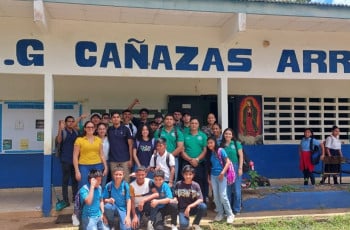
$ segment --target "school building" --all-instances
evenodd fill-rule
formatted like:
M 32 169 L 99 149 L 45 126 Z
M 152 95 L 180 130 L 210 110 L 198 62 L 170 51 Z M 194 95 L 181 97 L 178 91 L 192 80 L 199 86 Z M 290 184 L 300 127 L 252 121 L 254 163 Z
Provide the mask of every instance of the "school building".
M 142 102 L 134 109 L 148 108 L 153 112 L 160 111 L 164 112 L 177 108 L 189 110 L 205 124 L 207 112 L 215 112 L 223 128 L 232 127 L 239 133 L 242 128 L 244 100 L 250 99 L 258 108 L 258 136 L 258 144 L 244 146 L 259 173 L 270 178 L 293 178 L 303 176 L 298 167 L 298 144 L 306 127 L 312 127 L 318 139 L 325 139 L 334 124 L 340 127 L 344 154 L 348 156 L 349 148 L 350 114 L 350 48 L 350 10 L 349 6 L 266 0 L 217 1 L 193 0 L 117 0 L 36 0 L 30 1 L 9 0 L 0 2 L 0 139 L 1 188 L 43 187 L 43 214 L 49 215 L 51 208 L 51 184 L 60 185 L 61 176 L 59 162 L 52 154 L 54 137 L 57 132 L 58 121 L 68 115 L 78 116 L 84 113 L 123 110 L 137 97 Z

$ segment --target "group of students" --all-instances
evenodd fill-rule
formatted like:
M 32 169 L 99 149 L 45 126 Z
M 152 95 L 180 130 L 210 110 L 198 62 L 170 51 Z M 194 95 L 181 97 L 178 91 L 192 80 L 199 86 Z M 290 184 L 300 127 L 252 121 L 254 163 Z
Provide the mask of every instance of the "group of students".
M 324 142 L 319 141 L 314 137 L 313 132 L 311 128 L 306 128 L 304 131 L 304 136 L 301 141 L 299 147 L 299 160 L 300 158 L 299 167 L 303 173 L 304 179 L 304 185 L 308 185 L 310 179 L 310 181 L 313 186 L 315 183 L 315 177 L 313 173 L 315 166 L 315 162 L 312 162 L 312 158 L 315 151 L 319 156 L 320 160 L 324 160 L 326 156 L 327 157 L 344 157 L 341 148 L 341 142 L 339 138 L 340 131 L 338 126 L 333 126 L 331 130 L 331 135 L 328 136 Z M 330 173 L 334 173 L 333 178 L 334 184 L 338 184 L 336 173 L 340 171 L 340 164 L 325 164 L 324 167 L 323 172 Z M 320 184 L 324 184 L 327 176 L 321 175 L 321 179 Z
M 155 170 L 153 179 L 146 178 L 147 170 L 143 165 L 137 168 L 135 174 L 135 180 L 129 184 L 124 179 L 124 172 L 122 168 L 117 167 L 112 170 L 113 180 L 105 185 L 103 189 L 101 188 L 102 176 L 102 172 L 97 170 L 91 170 L 89 174 L 89 182 L 79 190 L 80 199 L 84 201 L 81 221 L 82 229 L 114 229 L 116 216 L 119 220 L 119 229 L 123 230 L 136 229 L 140 229 L 143 216 L 147 216 L 147 229 L 164 229 L 165 216 L 171 215 L 171 229 L 177 229 L 177 217 L 179 214 L 180 229 L 188 229 L 189 225 L 189 216 L 196 215 L 191 226 L 196 230 L 201 229 L 199 225 L 202 217 L 206 214 L 207 207 L 203 201 L 203 197 L 199 185 L 193 181 L 194 169 L 188 165 L 183 168 L 182 173 L 184 179 L 176 183 L 173 189 L 165 181 L 165 176 L 163 170 Z
M 84 123 L 82 134 L 78 136 L 76 132 L 78 122 L 88 117 L 84 114 L 76 120 L 70 116 L 66 117 L 65 121 L 60 121 L 57 139 L 62 145 L 62 150 L 60 158 L 62 166 L 62 191 L 64 199 L 69 207 L 68 190 L 68 183 L 71 178 L 72 184 L 73 201 L 79 189 L 90 183 L 88 187 L 92 186 L 90 172 L 96 170 L 101 176 L 101 187 L 105 189 L 109 181 L 116 183 L 114 169 L 122 169 L 124 183 L 129 183 L 136 173 L 136 182 L 139 171 L 145 167 L 146 178 L 154 180 L 154 184 L 162 171 L 164 183 L 176 193 L 177 182 L 185 180 L 182 170 L 190 166 L 194 181 L 200 189 L 201 201 L 199 206 L 206 210 L 205 205 L 208 201 L 209 191 L 211 187 L 217 213 L 215 221 L 221 221 L 226 213 L 228 223 L 233 223 L 234 215 L 239 213 L 241 208 L 241 182 L 243 159 L 242 146 L 240 142 L 235 140 L 233 130 L 227 127 L 221 134 L 221 126 L 216 121 L 215 114 L 209 113 L 207 119 L 208 124 L 200 128 L 198 119 L 191 116 L 189 112 L 174 111 L 174 113 L 163 116 L 158 114 L 153 121 L 149 123 L 147 109 L 140 109 L 140 119 L 133 118 L 130 109 L 138 102 L 136 98 L 130 107 L 121 113 L 117 112 L 102 115 L 96 114 L 91 115 L 90 120 Z M 227 185 L 226 172 L 231 161 L 233 163 L 237 176 L 234 184 Z M 135 227 L 134 215 L 126 213 L 127 218 L 120 222 Z M 173 202 L 165 203 L 173 198 L 168 197 L 161 205 L 165 205 L 165 210 L 171 209 Z M 155 219 L 151 221 L 153 227 L 161 228 L 161 221 Z M 173 222 L 173 229 L 177 229 L 176 222 Z M 194 194 L 178 190 L 183 194 Z M 155 209 L 151 201 L 151 210 Z M 157 124 L 152 129 L 150 124 Z M 180 227 L 183 226 L 180 216 Z M 181 214 L 181 206 L 179 202 L 179 210 Z M 219 145 L 221 149 L 218 157 Z M 103 203 L 109 202 L 105 198 Z M 113 213 L 118 216 L 120 212 Z M 106 205 L 103 210 L 108 210 Z M 187 211 L 183 210 L 187 217 Z M 107 178 L 111 174 L 111 179 Z

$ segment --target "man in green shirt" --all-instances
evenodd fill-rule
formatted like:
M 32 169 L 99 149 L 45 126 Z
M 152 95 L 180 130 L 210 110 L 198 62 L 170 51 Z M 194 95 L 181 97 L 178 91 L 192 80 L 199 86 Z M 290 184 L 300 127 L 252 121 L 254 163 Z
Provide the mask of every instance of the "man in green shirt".
M 207 175 L 206 170 L 206 160 L 205 162 L 206 157 L 207 135 L 203 132 L 199 130 L 199 122 L 197 118 L 191 118 L 190 125 L 190 132 L 187 134 L 185 134 L 184 141 L 184 150 L 182 154 L 182 159 L 183 157 L 184 162 L 183 166 L 190 164 L 195 169 L 195 173 L 194 180 L 199 184 L 205 197 L 207 195 L 208 187 L 206 175 Z

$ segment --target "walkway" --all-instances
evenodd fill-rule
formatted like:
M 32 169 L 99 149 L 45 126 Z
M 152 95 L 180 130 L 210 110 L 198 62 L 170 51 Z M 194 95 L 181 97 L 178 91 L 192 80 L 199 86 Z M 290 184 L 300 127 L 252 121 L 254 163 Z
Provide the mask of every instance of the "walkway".
M 52 211 L 52 217 L 42 217 L 41 207 L 42 199 L 42 192 L 41 188 L 27 188 L 25 189 L 4 189 L 0 190 L 0 199 L 1 203 L 0 208 L 0 223 L 1 229 L 11 230 L 24 229 L 79 229 L 74 227 L 73 227 L 71 223 L 55 224 L 58 215 L 66 214 L 68 217 L 73 211 L 73 205 L 65 209 L 60 212 Z M 300 215 L 304 216 L 309 215 L 316 216 L 314 215 L 320 216 L 350 212 L 349 209 L 323 209 L 321 210 L 301 210 L 279 211 L 244 212 L 243 212 L 238 216 L 236 216 L 235 224 L 254 222 L 261 219 L 284 216 L 296 216 Z M 272 185 L 298 184 L 299 186 L 302 182 L 302 179 L 298 178 L 299 179 L 277 180 L 271 180 Z M 204 226 L 215 217 L 215 212 L 210 211 L 207 217 L 201 222 Z M 349 183 L 350 181 L 350 177 L 344 177 L 343 181 Z M 53 206 L 56 202 L 56 198 L 53 196 Z M 60 193 L 60 188 L 56 188 L 59 195 Z

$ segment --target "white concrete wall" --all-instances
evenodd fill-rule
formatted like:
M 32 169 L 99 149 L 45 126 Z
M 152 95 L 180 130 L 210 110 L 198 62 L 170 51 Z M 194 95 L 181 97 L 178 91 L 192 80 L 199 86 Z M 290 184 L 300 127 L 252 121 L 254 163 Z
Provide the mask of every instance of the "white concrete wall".
M 97 108 L 122 108 L 128 105 L 133 98 L 137 97 L 142 100 L 142 106 L 154 109 L 163 109 L 167 107 L 167 95 L 201 95 L 217 93 L 217 83 L 215 79 L 225 75 L 229 77 L 228 94 L 250 94 L 268 96 L 282 96 L 349 97 L 348 89 L 350 73 L 343 73 L 341 66 L 336 74 L 324 73 L 319 73 L 315 65 L 312 69 L 312 73 L 277 73 L 276 71 L 282 49 L 295 49 L 302 71 L 302 51 L 307 49 L 316 50 L 347 50 L 350 34 L 346 33 L 301 32 L 285 31 L 248 31 L 241 33 L 228 43 L 220 44 L 220 28 L 200 28 L 165 26 L 121 24 L 51 20 L 47 33 L 43 32 L 29 19 L 3 18 L 0 22 L 0 28 L 2 32 L 0 39 L 0 100 L 43 100 L 43 77 L 37 76 L 48 72 L 54 75 L 55 101 L 82 101 L 84 109 Z M 203 62 L 204 54 L 208 47 L 219 47 L 225 66 L 227 50 L 231 48 L 245 48 L 252 49 L 252 69 L 249 73 L 218 72 L 213 69 L 207 72 L 199 71 L 166 71 L 162 64 L 159 70 L 121 69 L 116 69 L 111 66 L 104 69 L 99 67 L 87 68 L 78 67 L 74 60 L 75 44 L 79 41 L 95 41 L 98 45 L 97 57 L 101 57 L 105 42 L 117 42 L 120 59 L 123 63 L 124 44 L 131 37 L 145 39 L 145 43 L 149 45 L 149 59 L 152 60 L 152 50 L 156 44 L 167 45 L 174 61 L 180 56 L 174 52 L 176 45 L 193 46 L 198 46 L 200 54 L 195 61 L 199 63 Z M 5 66 L 2 60 L 10 58 L 15 59 L 15 48 L 17 40 L 26 38 L 38 39 L 44 43 L 45 67 L 23 67 L 15 63 L 13 66 Z M 270 41 L 270 45 L 266 47 L 262 46 L 264 40 Z

